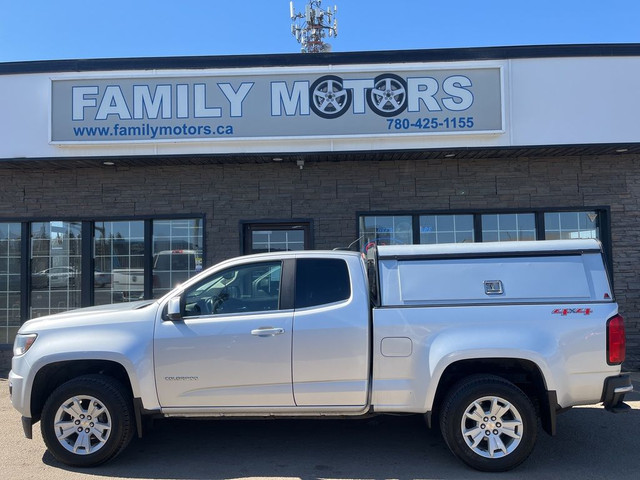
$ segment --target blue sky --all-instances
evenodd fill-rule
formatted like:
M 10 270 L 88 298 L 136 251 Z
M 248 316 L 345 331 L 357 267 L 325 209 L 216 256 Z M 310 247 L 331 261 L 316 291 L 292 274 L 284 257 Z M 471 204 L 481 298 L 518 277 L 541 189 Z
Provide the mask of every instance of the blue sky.
M 173 0 L 0 0 L 0 62 L 60 59 L 287 53 L 299 53 L 299 46 L 290 32 L 289 0 Z M 330 41 L 334 52 L 354 51 L 520 45 L 588 43 L 640 43 L 640 0 L 386 0 L 323 0 L 324 9 L 337 3 L 339 35 Z M 296 11 L 302 10 L 307 0 L 295 0 Z

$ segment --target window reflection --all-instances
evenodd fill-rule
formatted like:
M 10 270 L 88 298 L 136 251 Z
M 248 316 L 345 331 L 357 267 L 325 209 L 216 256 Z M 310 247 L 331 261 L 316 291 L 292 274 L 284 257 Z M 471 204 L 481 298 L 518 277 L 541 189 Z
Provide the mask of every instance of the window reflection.
M 413 244 L 413 224 L 412 217 L 407 215 L 398 216 L 394 215 L 377 215 L 375 216 L 360 216 L 360 224 L 361 250 L 365 251 L 373 245 L 392 245 Z
M 50 222 L 34 222 L 31 226 L 31 318 L 65 311 L 81 307 L 81 254 L 82 250 L 81 223 L 77 222 L 52 221 Z
M 144 221 L 120 221 L 118 222 L 95 222 L 94 227 L 94 300 L 96 305 L 121 302 L 142 299 L 144 295 Z
M 297 229 L 276 229 L 274 230 L 255 230 L 251 232 L 252 249 L 252 253 L 261 253 L 281 251 L 304 250 L 304 239 L 305 231 Z
M 567 240 L 574 239 L 595 238 L 599 238 L 598 216 L 597 212 L 591 211 L 585 211 L 581 212 L 548 212 L 544 214 L 545 228 L 545 239 L 560 239 Z
M 17 223 L 0 223 L 0 343 L 12 343 L 20 325 L 20 286 L 21 274 L 20 270 L 21 254 L 21 225 Z
M 420 218 L 420 244 L 457 243 L 470 243 L 474 241 L 474 236 L 473 215 L 422 215 Z
M 497 241 L 501 242 L 510 241 L 531 241 L 536 239 L 535 214 L 531 213 L 513 214 L 486 214 L 482 215 L 482 238 L 484 242 L 488 242 Z
M 202 270 L 203 261 L 202 257 L 203 231 L 201 219 L 174 219 L 170 220 L 153 220 L 153 297 L 157 298 L 163 295 L 176 286 Z

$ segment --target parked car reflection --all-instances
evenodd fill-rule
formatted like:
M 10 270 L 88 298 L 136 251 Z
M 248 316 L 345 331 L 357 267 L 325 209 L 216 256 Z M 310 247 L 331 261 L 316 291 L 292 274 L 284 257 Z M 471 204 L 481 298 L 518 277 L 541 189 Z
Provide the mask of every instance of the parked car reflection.
M 65 288 L 74 287 L 79 284 L 79 272 L 74 267 L 68 266 L 62 266 L 60 267 L 54 267 L 37 272 L 32 274 L 32 288 Z
M 94 283 L 95 287 L 104 287 L 110 284 L 111 284 L 111 273 L 105 272 L 98 270 L 97 269 L 94 273 Z

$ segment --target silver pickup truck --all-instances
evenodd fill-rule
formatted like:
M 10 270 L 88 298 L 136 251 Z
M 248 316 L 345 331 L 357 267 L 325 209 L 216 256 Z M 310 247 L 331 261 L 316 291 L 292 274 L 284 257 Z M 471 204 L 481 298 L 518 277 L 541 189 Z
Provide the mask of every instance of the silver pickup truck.
M 557 413 L 576 405 L 603 402 L 608 411 L 624 411 L 623 396 L 632 389 L 629 377 L 620 373 L 625 353 L 625 329 L 606 272 L 600 245 L 596 240 L 559 241 L 374 247 L 367 255 L 343 251 L 301 251 L 238 257 L 213 266 L 159 299 L 83 309 L 25 322 L 16 338 L 9 382 L 13 406 L 21 413 L 25 435 L 31 439 L 32 425 L 39 421 L 46 446 L 59 461 L 76 466 L 94 466 L 115 457 L 143 427 L 145 417 L 324 417 L 406 413 L 424 415 L 429 425 L 438 424 L 450 451 L 473 468 L 498 472 L 516 467 L 530 455 L 537 437 L 538 419 L 546 433 L 555 434 Z

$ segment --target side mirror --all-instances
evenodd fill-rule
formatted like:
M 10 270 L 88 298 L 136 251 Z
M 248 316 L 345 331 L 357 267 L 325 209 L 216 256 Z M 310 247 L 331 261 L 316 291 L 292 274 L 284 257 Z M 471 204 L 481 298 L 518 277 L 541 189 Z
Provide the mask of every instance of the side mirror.
M 166 318 L 171 321 L 181 321 L 183 318 L 181 312 L 181 296 L 177 296 L 170 299 L 167 305 L 167 309 Z

